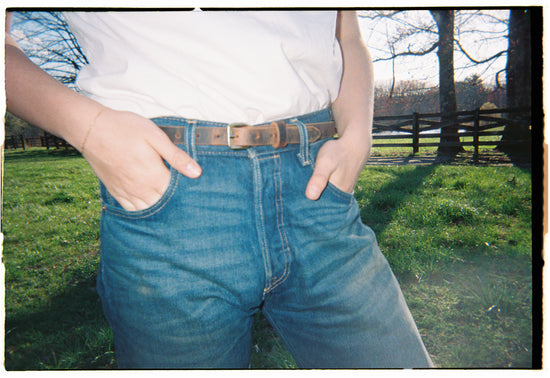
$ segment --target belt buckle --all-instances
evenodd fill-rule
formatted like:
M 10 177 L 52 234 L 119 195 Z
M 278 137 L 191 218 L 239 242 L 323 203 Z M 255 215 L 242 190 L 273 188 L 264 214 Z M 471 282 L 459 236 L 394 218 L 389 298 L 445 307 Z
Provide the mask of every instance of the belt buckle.
M 232 141 L 232 140 L 237 137 L 233 134 L 233 129 L 241 127 L 246 127 L 250 125 L 243 123 L 232 123 L 227 125 L 227 143 L 228 147 L 234 150 L 240 150 L 248 148 L 248 146 L 235 146 Z

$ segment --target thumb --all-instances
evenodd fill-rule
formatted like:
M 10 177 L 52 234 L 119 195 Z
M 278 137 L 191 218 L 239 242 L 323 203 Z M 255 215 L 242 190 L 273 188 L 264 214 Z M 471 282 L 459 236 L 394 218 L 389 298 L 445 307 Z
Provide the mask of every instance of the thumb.
M 311 200 L 318 200 L 328 184 L 330 177 L 335 169 L 329 164 L 327 160 L 318 159 L 316 166 L 306 188 L 306 197 Z
M 202 170 L 199 164 L 195 161 L 184 151 L 179 148 L 170 140 L 166 134 L 159 130 L 162 133 L 156 141 L 157 142 L 155 147 L 157 151 L 166 162 L 175 169 L 184 175 L 190 178 L 197 178 L 202 174 Z

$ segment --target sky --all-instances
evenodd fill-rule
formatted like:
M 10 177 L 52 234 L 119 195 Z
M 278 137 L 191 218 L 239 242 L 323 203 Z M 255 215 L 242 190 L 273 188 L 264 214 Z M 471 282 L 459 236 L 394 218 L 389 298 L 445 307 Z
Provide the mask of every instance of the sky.
M 460 22 L 460 40 L 465 49 L 479 60 L 489 57 L 502 50 L 506 50 L 508 42 L 506 36 L 507 31 L 506 25 L 501 22 L 496 22 L 495 18 L 507 20 L 508 16 L 508 10 L 484 10 L 485 16 L 472 17 L 473 9 L 456 17 L 455 26 Z M 372 19 L 360 17 L 359 22 L 363 38 L 374 60 L 389 55 L 388 36 L 396 35 L 398 28 L 407 28 L 409 24 L 417 25 L 426 24 L 436 25 L 428 10 L 409 10 L 396 21 L 390 21 L 383 19 Z M 438 59 L 435 51 L 424 57 L 400 57 L 395 62 L 395 73 L 396 81 L 405 80 L 416 80 L 426 82 L 430 87 L 438 84 Z M 506 60 L 504 55 L 490 64 L 480 65 L 474 67 L 464 68 L 472 64 L 461 53 L 455 52 L 455 79 L 459 81 L 475 73 L 481 76 L 485 83 L 495 85 L 495 73 L 505 68 Z M 375 76 L 377 84 L 392 81 L 392 61 L 387 61 L 374 62 Z M 415 34 L 406 41 L 406 46 L 411 45 L 411 47 L 428 45 L 437 37 L 425 35 Z M 358 12 L 366 15 L 372 12 Z

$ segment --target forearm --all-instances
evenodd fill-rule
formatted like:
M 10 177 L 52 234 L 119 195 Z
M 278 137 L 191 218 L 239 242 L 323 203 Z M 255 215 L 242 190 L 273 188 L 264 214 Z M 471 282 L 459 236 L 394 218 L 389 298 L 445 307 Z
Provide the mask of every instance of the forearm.
M 355 13 L 342 12 L 340 16 L 338 35 L 343 57 L 343 72 L 339 94 L 333 105 L 333 110 L 340 137 L 345 139 L 355 147 L 363 149 L 367 155 L 370 151 L 373 114 L 374 88 L 373 64 L 369 53 L 362 40 Z
M 317 200 L 326 187 L 329 181 L 343 191 L 351 193 L 370 153 L 371 147 L 371 135 L 373 111 L 374 85 L 372 61 L 366 48 L 363 44 L 355 12 L 339 12 L 336 34 L 342 50 L 343 60 L 343 71 L 339 94 L 332 107 L 339 135 L 338 139 L 326 142 L 321 149 L 317 157 L 314 172 L 306 188 L 306 196 L 312 200 Z
M 5 73 L 6 81 L 5 85 L 8 110 L 19 117 L 53 134 L 60 136 L 77 148 L 82 143 L 87 129 L 93 120 L 103 107 L 96 102 L 68 88 L 43 71 L 28 59 L 13 39 L 7 34 L 5 48 Z

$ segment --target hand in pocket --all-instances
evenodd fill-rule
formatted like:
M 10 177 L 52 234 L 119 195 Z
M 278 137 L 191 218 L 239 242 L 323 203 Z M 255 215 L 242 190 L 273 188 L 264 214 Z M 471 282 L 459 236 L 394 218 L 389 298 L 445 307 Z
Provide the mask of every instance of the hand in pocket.
M 170 166 L 189 178 L 198 178 L 202 172 L 200 166 L 187 154 L 171 142 L 169 138 L 150 120 L 130 112 L 121 112 L 105 108 L 98 116 L 89 134 L 82 152 L 96 174 L 110 193 L 126 211 L 136 211 L 148 208 L 160 199 L 170 183 L 170 171 L 165 164 L 165 160 Z

